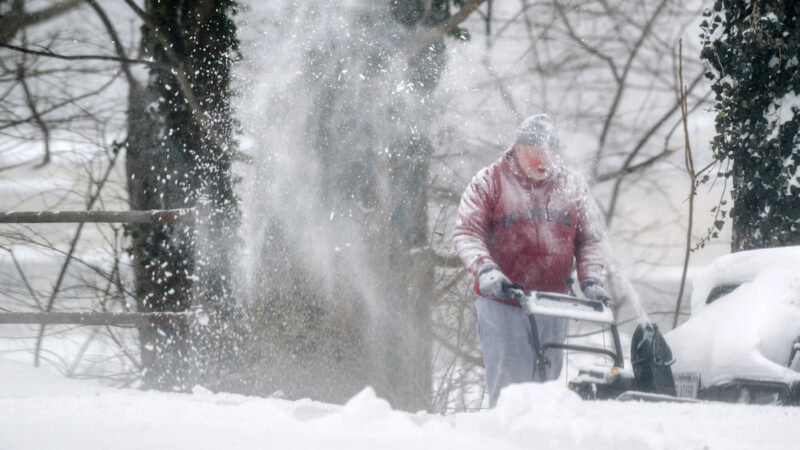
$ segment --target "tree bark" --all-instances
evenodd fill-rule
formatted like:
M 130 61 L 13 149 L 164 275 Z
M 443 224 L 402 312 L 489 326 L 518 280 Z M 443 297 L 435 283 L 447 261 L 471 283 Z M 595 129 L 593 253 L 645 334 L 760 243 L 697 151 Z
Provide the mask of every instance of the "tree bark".
M 230 1 L 217 0 L 161 2 L 150 0 L 143 11 L 142 48 L 154 60 L 147 85 L 131 85 L 129 98 L 126 170 L 131 208 L 136 210 L 192 208 L 202 203 L 204 213 L 195 223 L 160 225 L 132 225 L 130 229 L 137 301 L 140 312 L 185 312 L 192 305 L 202 306 L 213 318 L 224 320 L 231 301 L 231 275 L 238 211 L 231 172 L 232 127 L 233 123 L 229 101 L 231 53 L 236 51 L 235 27 L 229 17 L 236 4 Z M 140 338 L 145 387 L 189 389 L 206 368 L 208 352 L 198 350 L 198 342 L 190 342 L 190 331 L 186 326 L 168 324 L 156 329 L 142 331 Z M 203 237 L 216 235 L 216 241 Z M 198 241 L 205 246 L 198 252 Z

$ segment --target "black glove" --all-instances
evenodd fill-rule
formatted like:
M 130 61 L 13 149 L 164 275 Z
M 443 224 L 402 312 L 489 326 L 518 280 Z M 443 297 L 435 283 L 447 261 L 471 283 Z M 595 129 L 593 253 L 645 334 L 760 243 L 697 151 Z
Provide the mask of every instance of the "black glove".
M 487 265 L 478 272 L 478 282 L 480 294 L 485 297 L 495 299 L 499 299 L 518 298 L 525 294 L 523 286 L 511 282 L 496 265 Z
M 581 286 L 581 290 L 586 298 L 597 301 L 602 301 L 605 306 L 609 306 L 610 298 L 600 282 L 595 280 L 583 280 L 580 285 Z

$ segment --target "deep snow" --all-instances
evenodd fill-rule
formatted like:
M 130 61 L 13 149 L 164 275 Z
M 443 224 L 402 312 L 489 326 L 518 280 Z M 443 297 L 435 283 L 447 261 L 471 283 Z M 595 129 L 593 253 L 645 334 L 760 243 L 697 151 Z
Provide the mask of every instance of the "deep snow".
M 800 440 L 800 408 L 717 404 L 655 404 L 582 401 L 559 383 L 520 385 L 505 390 L 495 410 L 446 416 L 397 412 L 367 388 L 342 407 L 305 400 L 295 401 L 211 393 L 199 387 L 194 394 L 177 394 L 106 388 L 92 381 L 73 380 L 0 357 L 0 449 L 175 449 L 351 449 L 510 449 L 517 448 L 668 449 L 684 448 L 701 449 L 796 449 Z

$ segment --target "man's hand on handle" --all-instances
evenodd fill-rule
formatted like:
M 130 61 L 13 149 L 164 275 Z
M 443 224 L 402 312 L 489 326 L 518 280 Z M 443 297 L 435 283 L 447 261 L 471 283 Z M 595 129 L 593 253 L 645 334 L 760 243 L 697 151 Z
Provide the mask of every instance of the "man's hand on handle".
M 478 282 L 480 293 L 485 297 L 495 299 L 517 299 L 524 295 L 524 289 L 521 285 L 512 283 L 500 270 L 496 265 L 491 264 L 485 266 L 478 271 Z
M 610 297 L 604 289 L 601 283 L 595 280 L 584 280 L 581 284 L 581 290 L 586 298 L 591 300 L 602 301 L 605 306 L 610 306 Z

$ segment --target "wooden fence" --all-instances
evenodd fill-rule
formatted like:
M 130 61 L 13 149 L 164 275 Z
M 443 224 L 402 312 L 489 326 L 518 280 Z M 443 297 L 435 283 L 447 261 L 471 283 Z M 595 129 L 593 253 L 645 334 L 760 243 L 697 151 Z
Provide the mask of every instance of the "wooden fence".
M 187 323 L 195 319 L 194 312 L 153 312 L 149 313 L 127 312 L 48 312 L 0 312 L 0 324 L 28 324 L 51 325 L 63 324 L 80 325 L 101 325 L 142 327 Z M 193 222 L 196 218 L 196 210 L 192 208 L 180 209 L 137 211 L 64 211 L 0 212 L 0 224 L 61 223 L 121 223 L 160 224 L 186 222 Z

